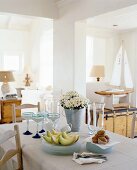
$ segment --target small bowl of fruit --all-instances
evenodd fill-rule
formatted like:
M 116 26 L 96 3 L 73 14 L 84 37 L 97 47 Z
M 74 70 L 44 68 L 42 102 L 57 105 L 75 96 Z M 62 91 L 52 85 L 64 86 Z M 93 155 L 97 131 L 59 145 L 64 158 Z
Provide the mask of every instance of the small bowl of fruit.
M 80 144 L 79 135 L 71 133 L 70 134 L 66 132 L 58 132 L 53 129 L 52 131 L 46 131 L 48 132 L 44 135 L 42 135 L 42 144 L 45 151 L 50 154 L 59 155 L 70 155 L 74 153 L 75 152 L 79 152 L 80 150 Z
M 88 139 L 87 143 L 86 144 L 86 149 L 91 152 L 98 153 L 102 154 L 109 153 L 111 152 L 114 145 L 120 142 L 113 142 L 111 141 L 109 136 L 106 134 L 105 130 L 99 130 L 95 135 L 89 138 Z

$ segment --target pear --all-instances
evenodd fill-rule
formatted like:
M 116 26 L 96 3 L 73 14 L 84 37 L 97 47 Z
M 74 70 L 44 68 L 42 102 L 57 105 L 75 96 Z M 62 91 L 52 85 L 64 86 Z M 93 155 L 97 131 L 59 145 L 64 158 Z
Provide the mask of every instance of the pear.
M 52 138 L 48 136 L 46 136 L 46 135 L 42 137 L 49 143 L 53 143 L 52 140 Z
M 73 144 L 75 139 L 74 137 L 70 137 L 65 139 L 66 138 L 63 138 L 62 134 L 61 136 L 60 134 L 59 139 L 60 144 L 65 146 Z

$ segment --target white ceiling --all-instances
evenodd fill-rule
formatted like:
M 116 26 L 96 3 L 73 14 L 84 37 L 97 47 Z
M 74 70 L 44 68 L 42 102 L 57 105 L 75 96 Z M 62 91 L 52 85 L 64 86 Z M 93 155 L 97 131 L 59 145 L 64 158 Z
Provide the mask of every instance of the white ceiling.
M 129 30 L 137 28 L 137 5 L 135 5 L 133 6 L 115 11 L 91 18 L 87 19 L 87 22 L 88 26 L 94 27 L 96 28 L 100 28 L 118 31 Z M 6 29 L 25 30 L 30 30 L 30 29 L 32 26 L 33 22 L 34 22 L 41 19 L 44 20 L 48 28 L 51 24 L 51 20 L 49 19 L 45 19 L 33 17 L 17 15 L 6 14 L 4 13 L 0 13 L 0 29 Z M 73 0 L 54 0 L 57 2 L 64 2 L 62 1 L 68 2 Z M 114 27 L 113 25 L 119 25 Z
M 87 22 L 88 26 L 99 28 L 108 29 L 114 31 L 112 30 L 119 31 L 125 31 L 137 28 L 137 5 L 135 5 L 133 6 L 119 10 L 115 11 L 109 13 L 94 17 L 94 18 L 87 19 Z M 119 25 L 117 26 L 112 26 L 114 25 Z
M 50 29 L 48 28 L 52 26 L 51 21 L 51 19 L 45 19 L 47 18 L 43 19 L 45 18 L 31 17 L 27 16 L 17 15 L 10 14 L 0 13 L 0 29 L 18 30 L 25 31 L 29 31 L 31 29 L 34 22 L 42 20 L 47 28 Z

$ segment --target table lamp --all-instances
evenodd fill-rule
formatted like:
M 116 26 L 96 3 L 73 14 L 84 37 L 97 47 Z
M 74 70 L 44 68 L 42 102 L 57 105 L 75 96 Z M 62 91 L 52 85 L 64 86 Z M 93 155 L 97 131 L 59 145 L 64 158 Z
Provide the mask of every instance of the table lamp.
M 105 70 L 104 65 L 93 65 L 92 69 L 91 67 L 90 77 L 96 77 L 98 82 L 99 80 L 100 82 L 100 78 L 105 76 Z
M 3 83 L 1 87 L 1 90 L 3 94 L 4 97 L 7 93 L 11 92 L 10 91 L 10 87 L 8 82 L 12 82 L 15 81 L 12 71 L 0 71 L 0 82 L 4 82 Z

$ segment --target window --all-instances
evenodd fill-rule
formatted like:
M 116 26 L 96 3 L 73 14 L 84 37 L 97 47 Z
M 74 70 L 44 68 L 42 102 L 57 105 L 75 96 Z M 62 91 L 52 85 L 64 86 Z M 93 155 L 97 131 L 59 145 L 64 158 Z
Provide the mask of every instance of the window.
M 17 72 L 18 73 L 22 72 L 24 67 L 23 53 L 13 52 L 15 53 L 11 52 L 6 53 L 8 52 L 2 54 L 4 55 L 1 56 L 2 60 L 1 58 L 2 62 L 2 66 L 1 64 L 2 69 L 7 70 L 12 70 Z

